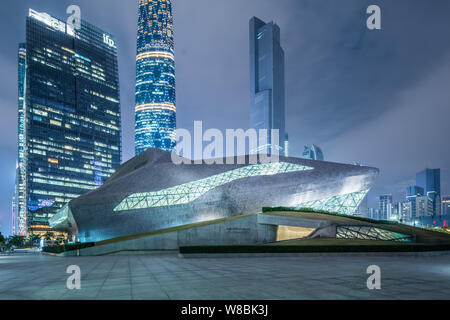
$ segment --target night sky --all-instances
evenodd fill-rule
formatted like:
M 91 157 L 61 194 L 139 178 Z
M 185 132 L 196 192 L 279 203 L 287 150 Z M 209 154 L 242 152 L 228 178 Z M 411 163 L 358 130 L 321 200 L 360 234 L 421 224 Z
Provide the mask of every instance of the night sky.
M 249 18 L 256 16 L 267 22 L 273 20 L 280 26 L 282 43 L 286 56 L 286 127 L 289 134 L 291 155 L 300 157 L 304 145 L 315 143 L 322 147 L 326 160 L 347 163 L 357 162 L 380 168 L 381 174 L 369 197 L 369 206 L 377 207 L 377 194 L 392 193 L 396 201 L 403 200 L 405 187 L 415 183 L 415 173 L 426 168 L 442 168 L 442 194 L 450 194 L 450 150 L 448 140 L 450 136 L 450 18 L 450 0 L 385 1 L 339 0 L 174 0 L 177 100 L 177 127 L 192 130 L 194 120 L 202 120 L 204 129 L 249 128 Z M 0 0 L 0 7 L 0 108 L 1 112 L 0 123 L 0 231 L 4 234 L 11 233 L 11 203 L 14 187 L 17 152 L 17 45 L 25 39 L 25 20 L 29 8 L 48 13 L 63 20 L 67 20 L 66 8 L 72 4 L 80 5 L 83 19 L 114 35 L 118 41 L 123 137 L 123 161 L 134 156 L 134 88 L 138 0 Z M 380 5 L 382 12 L 382 30 L 369 31 L 366 27 L 366 8 L 372 4 Z

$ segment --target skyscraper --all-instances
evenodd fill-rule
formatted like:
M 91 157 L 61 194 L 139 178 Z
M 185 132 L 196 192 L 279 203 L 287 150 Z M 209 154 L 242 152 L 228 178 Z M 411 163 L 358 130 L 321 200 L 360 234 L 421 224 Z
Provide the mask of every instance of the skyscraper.
M 424 190 L 422 187 L 416 185 L 414 186 L 410 186 L 406 188 L 406 198 L 417 196 L 423 196 L 425 191 Z
M 18 52 L 18 156 L 16 170 L 16 176 L 14 197 L 13 206 L 13 234 L 21 235 L 25 235 L 27 228 L 26 223 L 27 215 L 25 193 L 26 170 L 25 163 L 25 137 L 24 133 L 25 125 L 25 81 L 27 57 L 26 52 L 26 44 L 20 42 Z
M 418 196 L 415 201 L 416 208 L 415 209 L 415 216 L 416 218 L 421 217 L 432 216 L 433 214 L 433 201 L 427 196 Z
M 424 195 L 428 196 L 432 200 L 433 204 L 433 213 L 439 215 L 440 213 L 441 192 L 440 187 L 441 187 L 440 182 L 440 169 L 426 169 L 416 174 L 416 184 L 424 189 Z
M 450 196 L 443 196 L 441 206 L 442 204 L 441 213 L 443 215 L 450 215 Z
M 391 212 L 390 211 L 392 207 L 392 195 L 381 195 L 379 198 L 379 219 L 382 220 L 386 220 L 390 219 Z
M 140 0 L 139 11 L 136 66 L 136 94 L 135 117 L 135 149 L 136 155 L 150 148 L 156 148 L 171 152 L 175 146 L 176 138 L 175 134 L 176 124 L 176 100 L 173 25 L 172 7 L 171 0 Z
M 379 209 L 371 208 L 369 208 L 368 211 L 368 217 L 375 220 L 380 220 Z
M 391 204 L 390 204 L 388 208 L 388 213 L 389 211 L 390 215 L 389 219 L 394 221 L 398 221 L 402 219 L 403 207 L 403 203 L 401 202 L 395 202 Z
M 280 28 L 274 22 L 266 23 L 254 16 L 250 21 L 250 76 L 251 80 L 250 87 L 251 104 L 250 111 L 250 127 L 257 130 L 264 129 L 268 130 L 268 138 L 269 149 L 274 149 L 283 150 L 284 146 L 285 132 L 285 82 L 284 67 L 285 61 L 284 52 L 280 44 Z M 279 129 L 279 141 L 271 141 L 270 132 L 273 129 Z
M 19 45 L 19 99 L 18 174 L 16 186 L 17 204 L 17 234 L 42 234 L 49 230 L 48 219 L 68 201 L 101 185 L 115 170 L 121 163 L 121 126 L 117 50 L 116 43 L 113 36 L 84 21 L 79 31 L 46 13 L 41 13 L 30 9 L 26 22 L 26 44 Z

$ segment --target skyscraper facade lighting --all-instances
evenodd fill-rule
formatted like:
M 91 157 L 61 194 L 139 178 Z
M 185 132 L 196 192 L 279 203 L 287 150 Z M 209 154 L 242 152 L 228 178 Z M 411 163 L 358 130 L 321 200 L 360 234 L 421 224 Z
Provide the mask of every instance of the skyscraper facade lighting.
M 84 21 L 81 22 L 81 28 L 77 30 L 50 15 L 30 9 L 26 22 L 26 43 L 19 46 L 18 83 L 19 90 L 18 153 L 18 160 L 15 198 L 18 206 L 15 212 L 15 233 L 23 235 L 46 233 L 49 229 L 48 220 L 68 201 L 99 186 L 110 177 L 121 162 L 121 127 L 119 86 L 116 42 L 113 36 Z
M 27 60 L 26 51 L 26 43 L 20 43 L 18 51 L 18 154 L 16 170 L 15 192 L 14 193 L 12 225 L 13 225 L 12 232 L 16 235 L 25 235 L 27 227 L 26 226 L 27 216 L 26 205 L 22 205 L 25 203 L 25 181 L 26 179 L 25 154 L 24 150 L 25 146 L 24 124 L 25 118 L 25 92 L 26 58 Z
M 433 203 L 433 213 L 439 215 L 440 213 L 441 192 L 440 175 L 440 169 L 426 169 L 416 174 L 416 184 L 424 189 L 424 194 L 430 198 Z
M 443 197 L 442 198 L 442 205 L 441 214 L 444 215 L 450 215 L 450 196 L 445 196 Z
M 283 150 L 285 135 L 285 55 L 280 43 L 280 29 L 278 25 L 273 22 L 266 23 L 254 16 L 250 21 L 250 96 L 251 100 L 250 111 L 250 127 L 256 130 L 266 129 L 270 132 L 271 129 L 279 130 L 279 141 L 272 141 L 269 136 L 268 149 L 274 149 Z
M 175 131 L 176 127 L 176 94 L 173 25 L 172 6 L 171 0 L 140 0 L 139 11 L 137 43 L 136 73 L 135 138 L 135 151 L 137 155 L 149 148 L 156 148 L 167 151 L 172 151 L 176 141 Z
M 380 215 L 379 219 L 382 220 L 389 220 L 391 213 L 390 211 L 392 203 L 392 195 L 380 195 L 379 200 L 379 215 Z

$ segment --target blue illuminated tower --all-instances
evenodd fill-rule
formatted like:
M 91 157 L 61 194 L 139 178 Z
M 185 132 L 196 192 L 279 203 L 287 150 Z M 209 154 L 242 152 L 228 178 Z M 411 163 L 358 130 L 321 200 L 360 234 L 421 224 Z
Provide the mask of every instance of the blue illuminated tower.
M 175 68 L 174 53 L 173 26 L 172 7 L 171 0 L 140 0 L 137 43 L 136 72 L 136 94 L 135 117 L 135 153 L 139 154 L 149 148 L 156 148 L 171 152 L 175 146 L 176 112 Z

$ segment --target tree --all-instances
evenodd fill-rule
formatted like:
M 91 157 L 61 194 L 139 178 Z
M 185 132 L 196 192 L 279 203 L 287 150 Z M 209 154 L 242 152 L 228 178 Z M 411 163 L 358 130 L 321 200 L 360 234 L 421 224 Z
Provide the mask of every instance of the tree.
M 34 234 L 29 236 L 26 242 L 28 243 L 26 244 L 32 246 L 34 245 L 36 241 L 40 240 L 40 237 L 37 235 Z
M 4 243 L 5 242 L 5 238 L 0 231 L 0 243 Z
M 50 240 L 54 237 L 53 233 L 49 232 L 48 231 L 45 235 L 45 240 L 49 241 Z
M 17 235 L 9 237 L 9 245 L 12 246 L 19 247 L 23 247 L 25 241 L 25 237 L 23 236 L 18 236 Z

